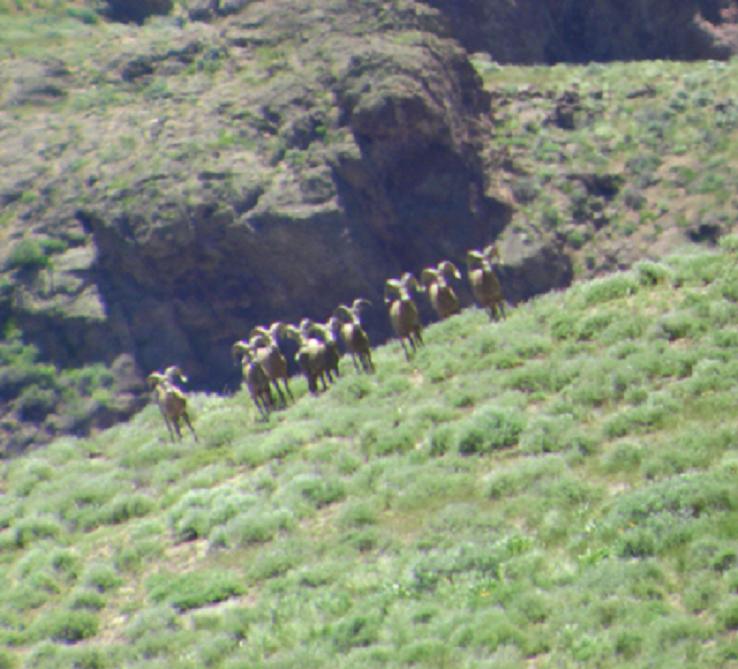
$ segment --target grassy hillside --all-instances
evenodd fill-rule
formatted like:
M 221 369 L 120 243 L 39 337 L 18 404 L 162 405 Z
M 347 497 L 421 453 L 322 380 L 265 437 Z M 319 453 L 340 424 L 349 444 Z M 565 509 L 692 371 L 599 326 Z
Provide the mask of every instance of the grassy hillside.
M 492 110 L 496 133 L 491 148 L 504 168 L 496 175 L 517 206 L 514 226 L 521 235 L 551 234 L 567 245 L 574 258 L 578 276 L 621 268 L 645 257 L 657 257 L 688 239 L 707 241 L 734 227 L 738 184 L 736 161 L 738 154 L 738 61 L 688 63 L 656 61 L 545 67 L 501 67 L 479 55 L 472 59 L 493 97 Z
M 426 329 L 427 346 L 408 364 L 396 342 L 376 351 L 377 375 L 360 377 L 344 359 L 342 379 L 320 397 L 308 397 L 303 381 L 295 382 L 298 402 L 261 424 L 243 391 L 230 398 L 198 394 L 191 398 L 199 440 L 170 444 L 157 409 L 150 406 L 130 422 L 84 440 L 64 439 L 3 464 L 0 488 L 0 667 L 453 667 L 738 667 L 738 421 L 734 405 L 738 380 L 738 237 L 730 236 L 716 252 L 685 252 L 662 263 L 642 262 L 632 272 L 616 274 L 526 303 L 497 324 L 475 309 Z

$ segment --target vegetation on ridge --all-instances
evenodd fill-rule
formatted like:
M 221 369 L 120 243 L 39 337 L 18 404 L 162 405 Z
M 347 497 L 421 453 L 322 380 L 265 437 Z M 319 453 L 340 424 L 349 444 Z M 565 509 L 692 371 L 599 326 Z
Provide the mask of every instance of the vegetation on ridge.
M 475 308 L 426 329 L 426 346 L 408 363 L 396 342 L 376 350 L 376 375 L 356 374 L 346 359 L 342 378 L 320 397 L 309 396 L 303 379 L 295 380 L 296 403 L 260 424 L 243 390 L 229 398 L 197 394 L 190 397 L 200 441 L 169 442 L 156 407 L 150 406 L 131 421 L 86 439 L 63 439 L 3 464 L 0 489 L 0 665 L 38 667 L 483 667 L 558 667 L 733 666 L 738 660 L 738 549 L 736 385 L 738 336 L 738 238 L 731 235 L 717 252 L 684 253 L 533 300 L 496 324 Z

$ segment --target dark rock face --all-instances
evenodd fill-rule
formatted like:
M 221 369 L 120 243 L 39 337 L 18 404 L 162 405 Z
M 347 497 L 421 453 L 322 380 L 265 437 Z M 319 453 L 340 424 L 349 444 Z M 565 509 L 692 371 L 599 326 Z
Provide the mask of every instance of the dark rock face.
M 141 23 L 149 17 L 155 15 L 161 15 L 170 13 L 174 6 L 174 0 L 106 0 L 108 7 L 108 12 L 111 18 L 118 21 Z
M 175 362 L 187 369 L 194 384 L 216 389 L 238 382 L 229 354 L 230 345 L 257 323 L 276 319 L 327 318 L 338 303 L 364 295 L 380 305 L 384 278 L 448 257 L 460 261 L 466 248 L 487 243 L 505 227 L 510 210 L 487 189 L 480 143 L 489 102 L 463 52 L 449 42 L 433 40 L 427 46 L 357 50 L 333 84 L 338 108 L 333 143 L 319 147 L 322 161 L 285 172 L 280 179 L 222 202 L 206 198 L 191 207 L 179 202 L 140 203 L 134 210 L 115 211 L 99 206 L 80 208 L 75 216 L 93 242 L 97 255 L 91 267 L 104 309 L 102 325 L 108 334 L 94 337 L 106 350 L 96 350 L 98 357 L 109 358 L 121 350 L 132 352 L 144 370 Z M 266 119 L 288 147 L 309 148 L 326 119 L 301 98 L 300 86 L 264 102 Z M 376 341 L 389 333 L 384 315 L 379 308 L 368 317 L 368 327 Z M 226 174 L 202 171 L 198 176 L 205 185 L 223 180 Z M 30 317 L 26 329 L 41 334 L 46 325 Z M 44 351 L 55 351 L 53 342 L 45 342 Z
M 515 3 L 497 3 L 484 0 L 460 0 L 452 3 L 441 0 L 424 0 L 446 15 L 450 31 L 471 51 L 485 51 L 501 63 L 551 63 L 563 61 L 574 62 L 665 58 L 679 59 L 727 58 L 736 51 L 736 45 L 722 25 L 734 4 L 731 0 L 656 0 L 650 3 L 634 0 L 521 0 Z

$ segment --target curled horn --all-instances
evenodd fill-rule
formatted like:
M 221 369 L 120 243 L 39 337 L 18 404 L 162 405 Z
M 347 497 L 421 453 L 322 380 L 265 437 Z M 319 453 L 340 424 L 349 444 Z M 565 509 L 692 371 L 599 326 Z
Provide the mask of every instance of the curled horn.
M 426 268 L 421 272 L 420 279 L 421 282 L 426 288 L 430 285 L 438 280 L 438 271 L 433 268 Z
M 274 321 L 269 327 L 268 331 L 272 338 L 276 340 L 277 336 L 281 336 L 286 325 L 283 321 Z
M 399 297 L 402 295 L 403 284 L 399 280 L 395 279 L 389 279 L 385 281 L 384 294 L 384 299 L 385 303 L 389 303 L 393 300 L 392 296 Z
M 269 336 L 271 332 L 262 326 L 256 326 L 252 328 L 249 334 L 249 340 L 257 336 Z
M 167 380 L 163 373 L 157 372 L 153 372 L 147 376 L 147 382 L 150 388 L 155 388 L 159 384 Z
M 459 280 L 461 277 L 460 273 L 456 265 L 450 261 L 445 260 L 438 264 L 438 271 L 447 279 L 453 278 Z
M 490 261 L 494 258 L 498 258 L 498 261 L 502 262 L 502 260 L 496 243 L 493 243 L 486 246 L 483 251 L 484 257 Z
M 232 349 L 232 356 L 234 361 L 238 361 L 242 357 L 247 357 L 250 361 L 252 357 L 250 348 L 249 343 L 244 340 L 239 340 L 233 344 Z
M 300 343 L 303 338 L 302 334 L 294 325 L 290 324 L 285 324 L 282 330 L 284 337 L 292 339 Z
M 466 258 L 467 265 L 477 265 L 484 262 L 485 256 L 479 251 L 475 249 L 467 251 Z
M 343 322 L 350 322 L 354 320 L 354 313 L 352 309 L 341 303 L 334 311 L 334 317 L 335 317 Z
M 402 277 L 402 284 L 406 290 L 414 289 L 420 292 L 424 290 L 420 285 L 417 280 L 415 276 L 410 272 L 405 272 Z
M 372 303 L 368 299 L 359 297 L 354 300 L 350 309 L 355 312 L 364 307 L 371 307 Z
M 182 383 L 187 383 L 188 379 L 183 373 L 180 367 L 176 365 L 172 365 L 165 370 L 163 374 L 166 379 L 171 383 L 174 383 L 175 378 L 178 376 Z

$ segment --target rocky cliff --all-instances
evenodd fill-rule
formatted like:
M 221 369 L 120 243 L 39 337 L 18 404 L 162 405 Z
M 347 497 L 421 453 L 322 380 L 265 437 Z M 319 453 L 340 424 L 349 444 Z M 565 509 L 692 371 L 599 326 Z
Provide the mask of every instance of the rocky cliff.
M 693 57 L 725 55 L 716 27 L 727 6 L 665 0 L 651 11 L 634 2 L 631 15 L 617 3 L 544 3 L 483 3 L 392 2 L 336 0 L 192 1 L 176 15 L 141 24 L 80 23 L 71 37 L 43 51 L 8 38 L 0 80 L 0 268 L 0 318 L 38 347 L 42 359 L 67 368 L 98 362 L 126 368 L 124 392 L 131 393 L 132 376 L 176 361 L 189 371 L 194 386 L 218 390 L 238 382 L 229 354 L 230 344 L 256 324 L 278 319 L 326 318 L 337 304 L 363 295 L 376 303 L 367 324 L 375 341 L 389 334 L 380 296 L 385 278 L 446 258 L 460 262 L 466 249 L 494 240 L 512 219 L 512 199 L 500 186 L 509 167 L 495 145 L 494 102 L 469 61 L 467 49 L 488 51 L 495 60 L 521 62 L 655 56 Z M 522 243 L 512 235 L 512 262 L 504 274 L 511 299 L 521 299 L 572 280 L 571 263 L 562 246 L 545 239 Z M 6 434 L 17 429 L 17 387 L 1 396 Z M 144 19 L 139 2 L 134 17 L 121 2 L 111 4 L 114 18 Z M 43 435 L 53 435 L 59 424 L 46 420 Z M 684 41 L 679 36 L 695 29 L 701 37 Z M 170 9 L 169 3 L 154 3 L 158 12 Z

